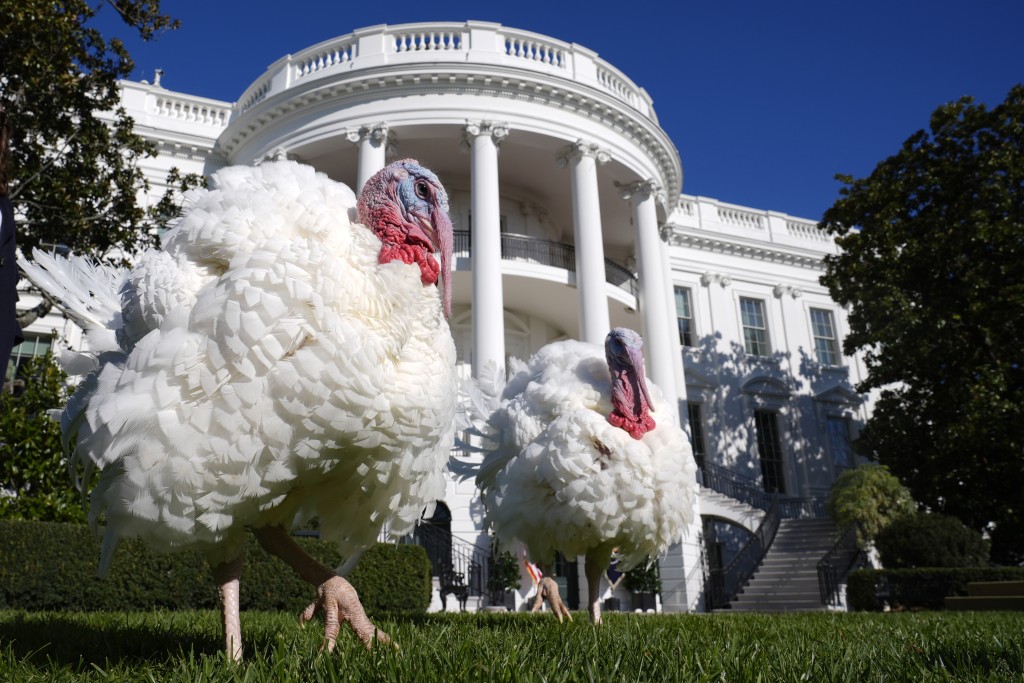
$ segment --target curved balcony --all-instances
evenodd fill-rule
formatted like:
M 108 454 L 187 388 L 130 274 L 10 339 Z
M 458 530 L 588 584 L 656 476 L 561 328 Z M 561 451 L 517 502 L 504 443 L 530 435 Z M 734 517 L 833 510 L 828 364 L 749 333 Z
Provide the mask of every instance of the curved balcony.
M 503 260 L 521 262 L 553 267 L 575 273 L 576 269 L 575 247 L 571 245 L 518 234 L 501 233 L 501 255 Z M 605 279 L 607 283 L 624 290 L 636 298 L 638 292 L 638 280 L 636 275 L 623 266 L 605 258 Z M 468 257 L 472 247 L 470 231 L 454 231 L 453 254 L 458 257 Z

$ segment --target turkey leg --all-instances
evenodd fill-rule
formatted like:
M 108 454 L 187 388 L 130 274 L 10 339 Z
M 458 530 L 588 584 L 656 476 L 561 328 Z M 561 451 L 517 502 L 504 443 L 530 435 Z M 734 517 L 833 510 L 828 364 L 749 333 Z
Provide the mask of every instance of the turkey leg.
M 254 529 L 254 534 L 262 547 L 291 566 L 302 579 L 316 587 L 317 597 L 300 615 L 300 621 L 303 625 L 312 619 L 317 610 L 323 611 L 325 624 L 324 645 L 328 652 L 332 652 L 342 624 L 348 623 L 367 649 L 372 648 L 375 639 L 383 643 L 390 643 L 390 637 L 384 632 L 376 628 L 366 615 L 355 590 L 346 580 L 308 555 L 283 527 L 269 526 Z
M 239 589 L 243 563 L 243 555 L 241 552 L 236 558 L 213 567 L 212 571 L 213 577 L 218 586 L 221 603 L 222 621 L 226 644 L 226 652 L 229 658 L 236 662 L 241 662 L 243 654 L 241 636 L 239 605 Z
M 587 553 L 585 557 L 585 572 L 588 586 L 589 611 L 593 623 L 599 626 L 602 622 L 599 598 L 600 594 L 600 583 L 602 575 L 609 563 L 611 552 L 605 547 L 599 547 Z

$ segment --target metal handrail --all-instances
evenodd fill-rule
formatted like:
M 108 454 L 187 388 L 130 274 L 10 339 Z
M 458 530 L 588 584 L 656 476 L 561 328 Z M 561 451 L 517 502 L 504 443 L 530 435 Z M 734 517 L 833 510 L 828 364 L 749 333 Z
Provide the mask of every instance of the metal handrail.
M 503 260 L 533 263 L 557 268 L 576 273 L 575 246 L 529 236 L 510 233 L 501 233 L 501 256 Z M 624 289 L 634 296 L 638 295 L 638 277 L 624 266 L 605 258 L 605 282 Z M 454 231 L 454 239 L 453 250 L 455 254 L 469 254 L 472 250 L 471 231 Z
M 840 587 L 855 566 L 866 561 L 866 554 L 859 544 L 858 539 L 858 525 L 854 523 L 847 527 L 836 542 L 817 564 L 817 571 L 821 601 L 823 605 L 835 606 L 841 603 Z
M 765 492 L 757 480 L 714 464 L 705 462 L 702 468 L 698 469 L 698 482 L 705 487 L 761 510 L 767 510 L 777 496 L 774 492 Z M 801 498 L 785 496 L 778 498 L 779 514 L 781 519 L 818 518 L 827 517 L 826 498 L 821 497 Z
M 760 565 L 773 543 L 781 521 L 778 502 L 778 495 L 774 493 L 773 498 L 760 524 L 747 542 L 730 562 L 723 568 L 712 570 L 709 577 L 709 588 L 707 592 L 709 609 L 721 608 L 733 601 Z

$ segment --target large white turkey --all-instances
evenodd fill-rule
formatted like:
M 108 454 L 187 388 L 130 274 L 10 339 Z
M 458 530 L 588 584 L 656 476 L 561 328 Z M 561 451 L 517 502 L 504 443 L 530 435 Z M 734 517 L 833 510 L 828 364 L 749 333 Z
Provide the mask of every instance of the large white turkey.
M 367 181 L 358 202 L 350 189 L 305 166 L 290 161 L 221 169 L 211 179 L 210 189 L 188 195 L 182 216 L 162 240 L 162 249 L 145 252 L 130 271 L 35 252 L 35 263 L 20 261 L 30 280 L 61 302 L 65 311 L 87 331 L 90 352 L 65 359 L 69 371 L 87 375 L 62 414 L 62 427 L 74 460 L 103 470 L 91 497 L 90 518 L 106 520 L 100 572 L 106 572 L 120 537 L 141 537 L 157 549 L 199 548 L 208 559 L 221 593 L 227 653 L 242 658 L 238 597 L 245 529 L 250 526 L 261 543 L 316 587 L 317 598 L 302 615 L 308 621 L 319 608 L 325 614 L 325 647 L 332 650 L 341 624 L 348 622 L 365 645 L 389 638 L 369 621 L 349 583 L 302 552 L 287 532 L 295 522 L 317 516 L 322 537 L 336 543 L 343 557 L 356 557 L 386 529 L 396 536 L 410 532 L 424 510 L 444 493 L 443 473 L 453 438 L 456 399 L 455 349 L 448 325 L 452 234 L 445 191 L 434 173 L 410 159 L 391 164 Z
M 458 426 L 483 442 L 468 448 L 485 453 L 479 464 L 454 463 L 452 468 L 467 476 L 475 474 L 488 522 L 503 545 L 525 544 L 529 558 L 548 576 L 557 550 L 569 558 L 584 554 L 591 620 L 600 624 L 600 579 L 615 550 L 623 571 L 664 553 L 670 544 L 680 541 L 687 526 L 693 521 L 696 498 L 696 469 L 687 435 L 678 425 L 675 408 L 664 401 L 657 387 L 645 380 L 641 337 L 632 330 L 617 327 L 607 335 L 605 347 L 570 340 L 552 343 L 539 350 L 527 363 L 511 360 L 508 382 L 492 368 L 465 385 Z

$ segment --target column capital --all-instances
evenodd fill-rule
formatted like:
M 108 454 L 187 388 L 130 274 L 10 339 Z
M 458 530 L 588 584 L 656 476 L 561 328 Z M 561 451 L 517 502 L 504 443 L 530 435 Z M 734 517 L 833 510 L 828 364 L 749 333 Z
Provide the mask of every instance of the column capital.
M 387 122 L 381 122 L 374 124 L 361 126 L 357 129 L 349 129 L 345 131 L 345 136 L 347 140 L 353 143 L 359 143 L 367 140 L 377 144 L 386 144 L 388 153 L 393 153 L 396 146 L 396 141 L 395 136 Z
M 556 162 L 559 168 L 563 168 L 567 166 L 569 161 L 584 157 L 594 158 L 599 163 L 605 163 L 611 160 L 611 156 L 607 151 L 600 148 L 597 144 L 579 139 L 559 151 L 556 155 Z
M 463 129 L 463 134 L 460 146 L 464 151 L 468 151 L 471 146 L 471 139 L 483 136 L 490 136 L 496 146 L 500 146 L 501 141 L 508 136 L 510 131 L 508 123 L 485 120 L 467 120 L 466 124 Z
M 795 299 L 802 296 L 802 289 L 796 286 L 779 283 L 773 289 L 773 293 L 775 297 L 781 299 L 787 294 Z
M 700 281 L 703 286 L 708 287 L 713 283 L 716 282 L 724 288 L 731 284 L 731 276 L 718 273 L 705 272 L 701 276 Z
M 648 179 L 626 183 L 615 182 L 615 186 L 619 189 L 620 197 L 624 200 L 629 200 L 635 197 L 641 201 L 649 197 L 654 199 L 659 202 L 664 200 L 664 191 L 660 184 L 654 179 Z

